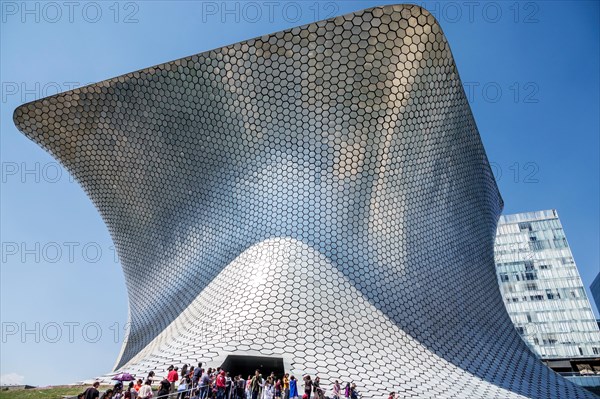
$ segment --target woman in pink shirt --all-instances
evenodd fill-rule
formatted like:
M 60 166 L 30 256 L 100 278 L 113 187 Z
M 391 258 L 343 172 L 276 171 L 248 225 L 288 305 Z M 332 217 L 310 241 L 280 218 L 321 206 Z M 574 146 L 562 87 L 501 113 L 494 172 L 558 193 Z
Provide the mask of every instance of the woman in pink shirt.
M 338 380 L 336 380 L 333 386 L 332 393 L 333 399 L 340 399 L 341 387 L 341 386 Z

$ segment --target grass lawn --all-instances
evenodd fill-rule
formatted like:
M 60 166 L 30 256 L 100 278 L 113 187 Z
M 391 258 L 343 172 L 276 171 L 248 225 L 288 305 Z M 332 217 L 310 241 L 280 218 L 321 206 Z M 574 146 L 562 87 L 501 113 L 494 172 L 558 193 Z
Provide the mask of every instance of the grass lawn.
M 75 396 L 89 387 L 89 385 L 84 385 L 80 386 L 58 386 L 38 388 L 15 390 L 6 390 L 0 391 L 0 399 L 61 399 L 65 396 Z M 100 386 L 98 391 L 102 392 L 111 387 L 109 386 Z

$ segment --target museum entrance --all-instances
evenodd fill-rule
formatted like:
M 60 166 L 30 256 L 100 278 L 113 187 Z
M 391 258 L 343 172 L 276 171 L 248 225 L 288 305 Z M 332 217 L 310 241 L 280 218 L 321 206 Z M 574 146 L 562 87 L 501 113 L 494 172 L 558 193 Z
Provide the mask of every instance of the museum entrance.
M 284 367 L 283 358 L 239 355 L 228 355 L 224 362 L 222 363 L 221 368 L 230 373 L 231 377 L 238 375 L 242 375 L 245 380 L 250 374 L 253 377 L 257 368 L 264 378 L 274 372 L 276 377 L 282 377 L 284 373 Z

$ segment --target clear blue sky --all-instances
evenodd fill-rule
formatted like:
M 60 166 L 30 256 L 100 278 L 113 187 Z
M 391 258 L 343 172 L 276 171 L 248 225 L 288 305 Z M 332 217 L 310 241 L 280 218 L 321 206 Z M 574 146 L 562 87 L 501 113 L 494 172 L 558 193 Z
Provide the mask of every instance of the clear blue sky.
M 279 2 L 227 3 L 229 14 L 221 2 L 179 1 L 75 2 L 71 9 L 63 3 L 1 1 L 1 145 L 2 167 L 1 200 L 2 263 L 1 268 L 1 318 L 3 323 L 0 373 L 13 381 L 34 384 L 70 383 L 110 371 L 118 354 L 127 317 L 127 300 L 121 266 L 115 259 L 108 230 L 81 188 L 42 150 L 19 133 L 12 123 L 12 112 L 19 104 L 79 85 L 96 82 L 139 69 L 327 17 L 387 3 L 346 0 L 342 2 Z M 471 95 L 471 106 L 489 157 L 496 172 L 507 213 L 557 208 L 586 289 L 600 270 L 599 249 L 599 7 L 596 1 L 542 2 L 481 2 L 470 7 L 463 2 L 418 2 L 437 16 L 448 38 L 462 79 Z

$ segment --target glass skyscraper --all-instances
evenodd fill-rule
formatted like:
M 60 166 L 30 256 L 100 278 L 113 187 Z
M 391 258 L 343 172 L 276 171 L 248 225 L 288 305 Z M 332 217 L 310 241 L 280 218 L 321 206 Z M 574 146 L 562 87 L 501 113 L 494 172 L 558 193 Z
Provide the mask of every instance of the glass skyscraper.
M 598 273 L 598 274 L 592 283 L 590 287 L 592 295 L 593 298 L 599 311 L 600 311 L 600 273 Z
M 600 355 L 600 332 L 556 210 L 540 211 L 501 216 L 498 225 L 495 246 L 495 261 L 499 284 L 507 310 L 517 330 L 531 349 L 544 359 L 561 358 L 593 357 Z

